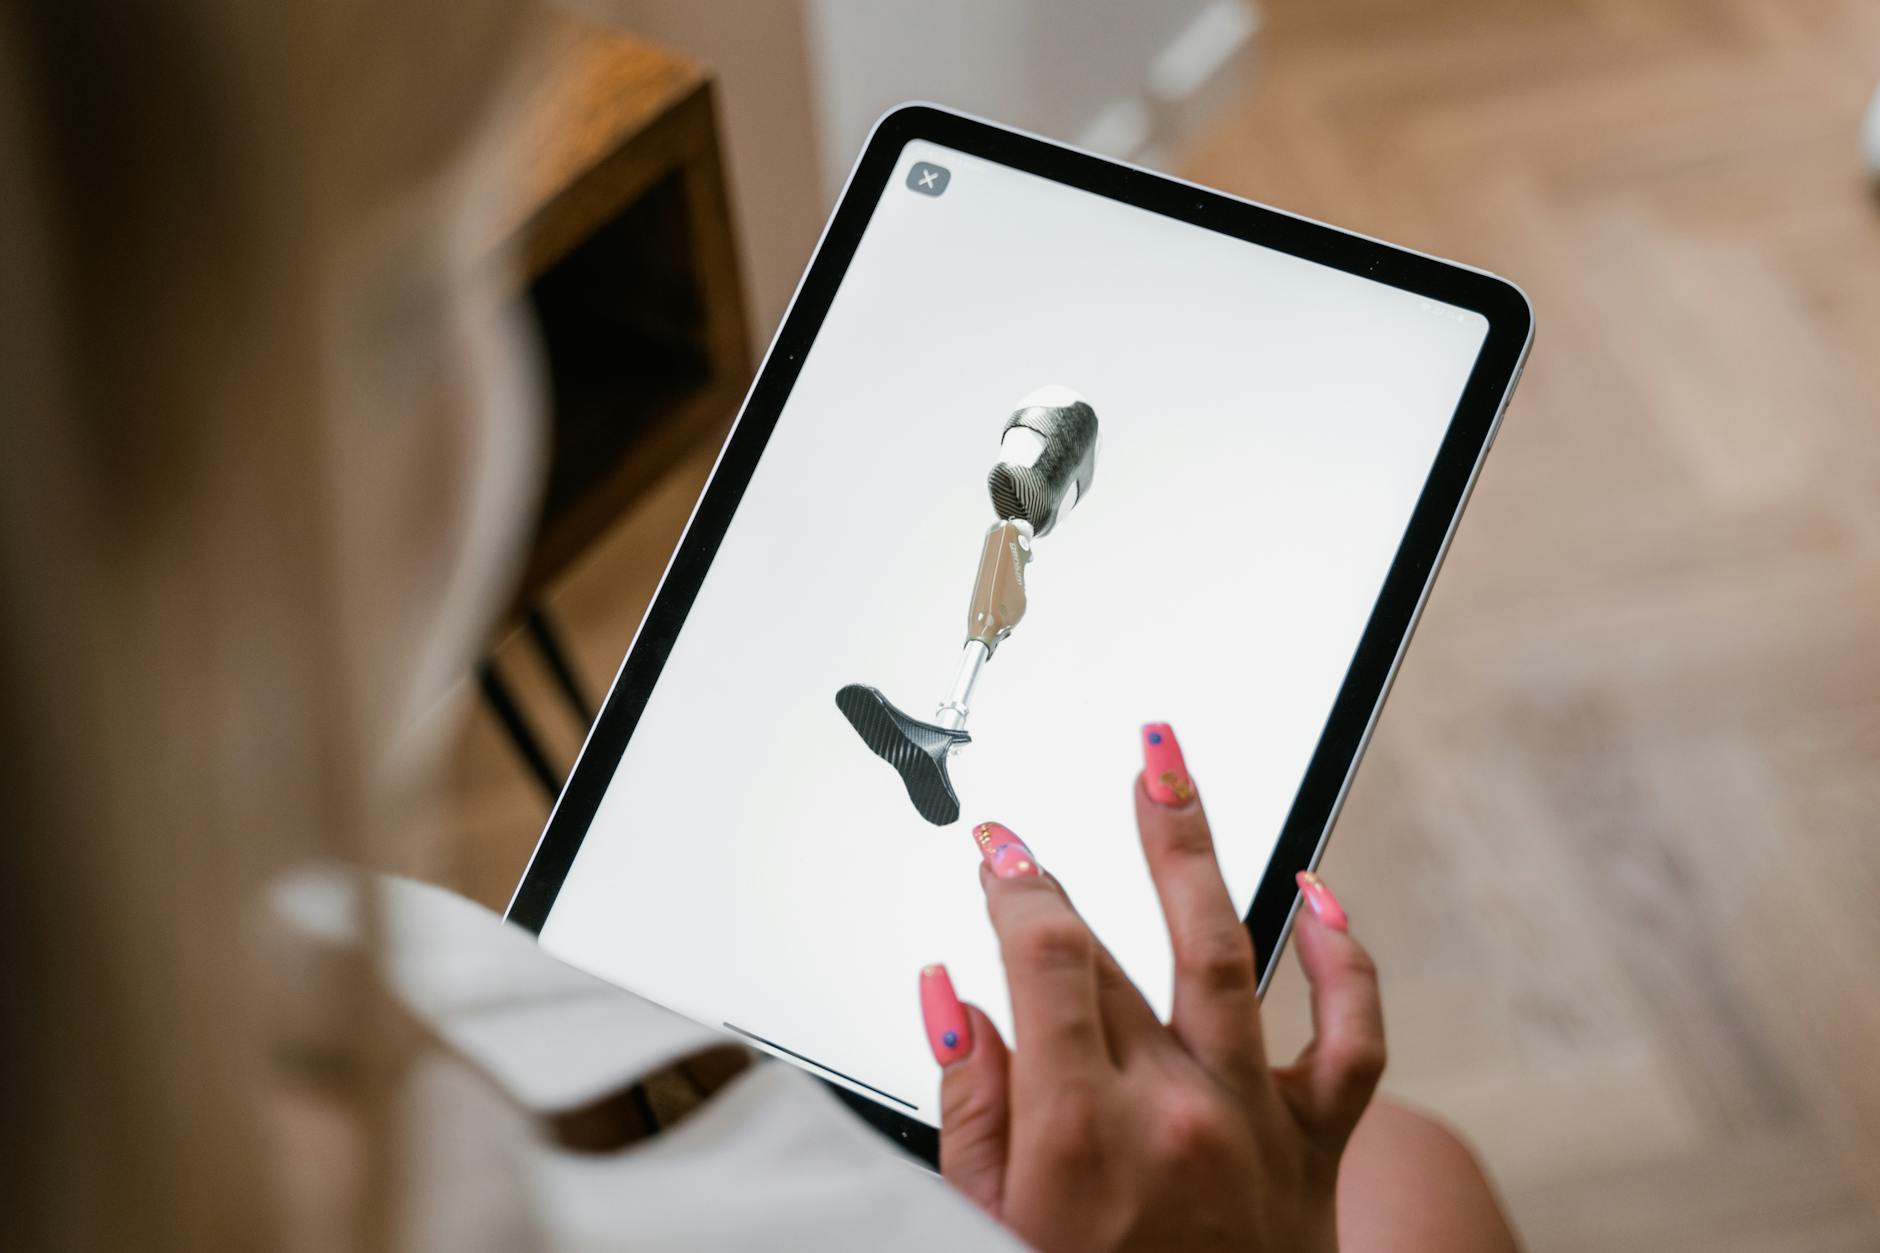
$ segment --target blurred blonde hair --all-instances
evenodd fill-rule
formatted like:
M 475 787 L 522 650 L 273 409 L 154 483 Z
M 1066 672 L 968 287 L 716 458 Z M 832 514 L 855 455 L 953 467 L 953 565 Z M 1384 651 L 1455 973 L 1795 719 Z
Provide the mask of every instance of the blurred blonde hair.
M 0 7 L 0 705 L 0 875 L 9 899 L 0 930 L 8 977 L 0 1012 L 0 1099 L 9 1147 L 0 1195 L 10 1245 L 36 1250 L 250 1250 L 310 1245 L 283 1192 L 264 1108 L 287 1048 L 276 1003 L 282 974 L 262 950 L 258 897 L 267 876 L 310 857 L 357 857 L 374 822 L 369 776 L 385 745 L 364 583 L 345 538 L 347 426 L 397 417 L 347 412 L 335 365 L 350 349 L 331 322 L 340 240 L 368 213 L 438 179 L 470 149 L 530 16 L 519 0 L 325 0 L 309 2 L 46 0 Z M 379 1128 L 395 1035 L 362 968 L 322 986 L 312 1013 L 332 1025 L 323 1072 L 340 1076 L 363 1126 Z M 365 1247 L 388 1240 L 388 1193 L 367 1187 L 321 1242 Z M 391 1179 L 383 1152 L 360 1167 L 367 1182 Z

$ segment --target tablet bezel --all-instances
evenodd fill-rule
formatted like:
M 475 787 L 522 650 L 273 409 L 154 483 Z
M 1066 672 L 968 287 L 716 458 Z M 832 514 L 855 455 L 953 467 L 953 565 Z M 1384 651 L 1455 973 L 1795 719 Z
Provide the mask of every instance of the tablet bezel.
M 911 140 L 930 142 L 1481 314 L 1489 330 L 1245 919 L 1255 948 L 1263 990 L 1289 930 L 1297 901 L 1294 873 L 1315 868 L 1428 593 L 1533 340 L 1531 309 L 1522 291 L 1506 280 L 932 105 L 897 108 L 879 120 L 854 170 L 549 820 L 508 909 L 507 918 L 539 935 L 635 728 L 873 213 Z M 938 1133 L 927 1125 L 832 1082 L 830 1086 L 868 1121 L 931 1165 L 937 1159 Z

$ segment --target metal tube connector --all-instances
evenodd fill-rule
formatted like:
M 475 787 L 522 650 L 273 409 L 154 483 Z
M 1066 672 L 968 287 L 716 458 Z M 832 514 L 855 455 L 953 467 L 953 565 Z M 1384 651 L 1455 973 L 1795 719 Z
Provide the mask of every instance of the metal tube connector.
M 991 654 L 989 647 L 981 640 L 968 640 L 964 647 L 959 671 L 950 697 L 940 708 L 936 717 L 936 724 L 953 731 L 963 729 L 970 711 L 971 698 L 980 673 Z

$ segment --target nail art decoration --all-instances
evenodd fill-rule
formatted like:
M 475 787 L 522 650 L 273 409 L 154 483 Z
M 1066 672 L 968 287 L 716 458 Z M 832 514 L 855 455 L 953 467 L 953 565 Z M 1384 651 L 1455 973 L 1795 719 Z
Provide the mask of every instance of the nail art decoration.
M 984 861 L 997 877 L 1009 878 L 1040 874 L 1041 870 L 1028 847 L 1008 828 L 996 822 L 981 823 L 974 828 L 974 836 Z
M 1327 926 L 1340 931 L 1348 931 L 1348 918 L 1342 907 L 1330 890 L 1318 876 L 1308 871 L 1301 871 L 1296 874 L 1296 883 L 1308 908 L 1318 920 Z
M 923 967 L 920 976 L 920 998 L 923 1018 L 931 1049 L 936 1062 L 944 1067 L 961 1058 L 971 1051 L 970 1029 L 964 1008 L 954 991 L 946 968 L 939 963 Z
M 1187 805 L 1194 797 L 1194 790 L 1179 744 L 1171 727 L 1166 723 L 1149 723 L 1142 728 L 1143 772 L 1146 789 L 1151 799 L 1159 804 L 1173 806 Z

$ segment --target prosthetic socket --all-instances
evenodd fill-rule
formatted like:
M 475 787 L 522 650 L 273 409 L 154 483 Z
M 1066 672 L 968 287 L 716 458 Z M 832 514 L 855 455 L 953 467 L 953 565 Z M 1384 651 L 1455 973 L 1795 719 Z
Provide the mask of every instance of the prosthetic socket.
M 907 716 L 875 688 L 851 683 L 838 691 L 835 702 L 870 750 L 897 769 L 917 812 L 932 824 L 945 825 L 959 819 L 960 805 L 947 773 L 947 757 L 972 741 L 965 728 L 979 676 L 997 649 L 1024 617 L 1027 604 L 1026 573 L 1035 541 L 1050 533 L 1089 490 L 1097 454 L 1098 420 L 1092 407 L 1070 388 L 1051 385 L 1028 395 L 1006 420 L 1001 434 L 1000 459 L 988 473 L 987 486 L 996 519 L 983 536 L 978 570 L 969 603 L 961 664 L 953 688 L 930 724 Z

